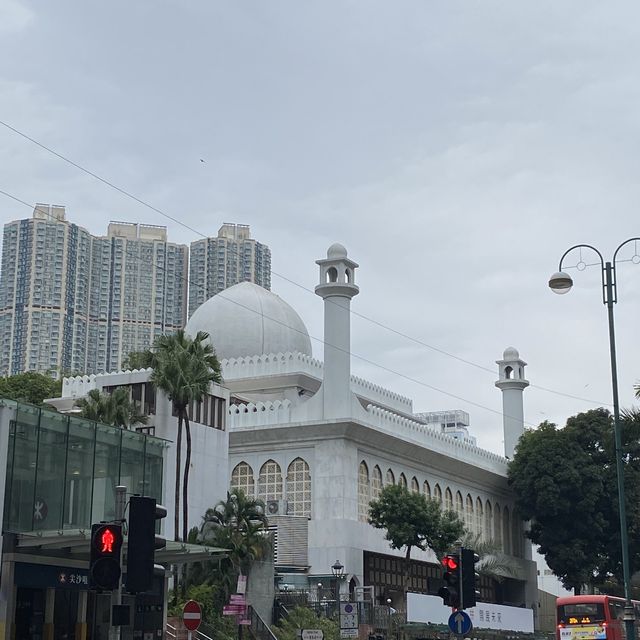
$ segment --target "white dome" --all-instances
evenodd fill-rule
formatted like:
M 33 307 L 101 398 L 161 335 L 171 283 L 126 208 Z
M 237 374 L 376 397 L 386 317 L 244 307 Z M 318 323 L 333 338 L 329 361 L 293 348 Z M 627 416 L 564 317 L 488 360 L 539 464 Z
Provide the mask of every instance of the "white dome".
M 503 356 L 503 360 L 517 360 L 520 358 L 519 353 L 514 347 L 509 347 L 504 351 Z
M 338 243 L 333 243 L 327 251 L 327 259 L 341 259 L 346 258 L 348 254 L 346 248 L 342 244 Z
M 199 331 L 207 332 L 217 355 L 220 360 L 236 357 L 259 355 L 269 353 L 301 352 L 311 356 L 312 352 L 309 334 L 302 320 L 292 307 L 275 294 L 255 284 L 248 282 L 242 282 L 231 287 L 212 297 L 196 309 L 185 328 L 187 335 L 194 336 Z

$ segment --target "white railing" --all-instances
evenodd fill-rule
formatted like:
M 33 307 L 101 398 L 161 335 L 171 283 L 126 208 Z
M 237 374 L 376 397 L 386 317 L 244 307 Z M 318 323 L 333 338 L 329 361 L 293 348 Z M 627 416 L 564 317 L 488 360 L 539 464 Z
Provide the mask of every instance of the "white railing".
M 246 404 L 230 405 L 228 413 L 228 427 L 231 429 L 287 423 L 290 421 L 290 414 L 291 402 L 286 399 L 282 400 L 251 403 Z

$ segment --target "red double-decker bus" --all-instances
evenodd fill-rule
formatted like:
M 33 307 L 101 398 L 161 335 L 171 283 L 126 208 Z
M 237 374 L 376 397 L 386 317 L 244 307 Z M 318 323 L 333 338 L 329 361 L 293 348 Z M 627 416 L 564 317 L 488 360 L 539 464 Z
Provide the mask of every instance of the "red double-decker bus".
M 621 598 L 604 595 L 583 595 L 579 596 L 561 597 L 557 599 L 557 640 L 625 640 L 626 637 L 623 618 L 625 600 Z M 636 629 L 639 622 L 640 602 L 633 601 L 636 617 Z

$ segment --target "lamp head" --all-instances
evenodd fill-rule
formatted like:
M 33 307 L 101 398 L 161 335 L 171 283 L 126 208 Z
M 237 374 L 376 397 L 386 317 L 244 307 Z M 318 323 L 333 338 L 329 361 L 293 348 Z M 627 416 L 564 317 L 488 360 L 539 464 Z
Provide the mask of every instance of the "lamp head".
M 343 575 L 344 571 L 344 567 L 340 562 L 339 560 L 335 560 L 337 561 L 331 567 L 333 575 L 337 578 L 341 578 Z
M 558 272 L 553 274 L 550 278 L 548 283 L 550 288 L 553 292 L 561 295 L 569 292 L 573 285 L 573 281 L 571 277 L 567 273 L 563 272 Z

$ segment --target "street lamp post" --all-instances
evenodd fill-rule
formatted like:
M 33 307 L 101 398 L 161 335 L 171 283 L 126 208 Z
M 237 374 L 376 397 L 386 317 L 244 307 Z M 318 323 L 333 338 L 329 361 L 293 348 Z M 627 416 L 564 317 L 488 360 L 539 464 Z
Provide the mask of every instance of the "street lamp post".
M 344 575 L 344 567 L 339 560 L 335 560 L 337 561 L 332 565 L 331 570 L 334 577 L 336 585 L 335 590 L 335 594 L 336 606 L 339 611 L 340 591 L 340 581 Z
M 640 263 L 638 248 L 639 237 L 634 237 L 623 242 L 616 248 L 611 261 L 605 261 L 599 250 L 590 245 L 584 244 L 576 245 L 567 250 L 560 259 L 558 272 L 552 275 L 549 281 L 549 286 L 555 293 L 564 294 L 570 290 L 573 284 L 573 278 L 563 271 L 563 262 L 566 256 L 576 249 L 580 249 L 580 260 L 575 266 L 580 272 L 588 266 L 582 259 L 582 249 L 587 249 L 596 253 L 600 260 L 603 302 L 607 306 L 609 334 L 614 421 L 615 450 L 622 560 L 625 601 L 624 618 L 627 640 L 635 640 L 634 610 L 631 600 L 629 551 L 628 546 L 622 442 L 618 389 L 617 368 L 613 306 L 617 301 L 617 287 L 616 268 L 618 252 L 627 244 L 634 242 L 635 252 L 630 261 L 636 264 Z

